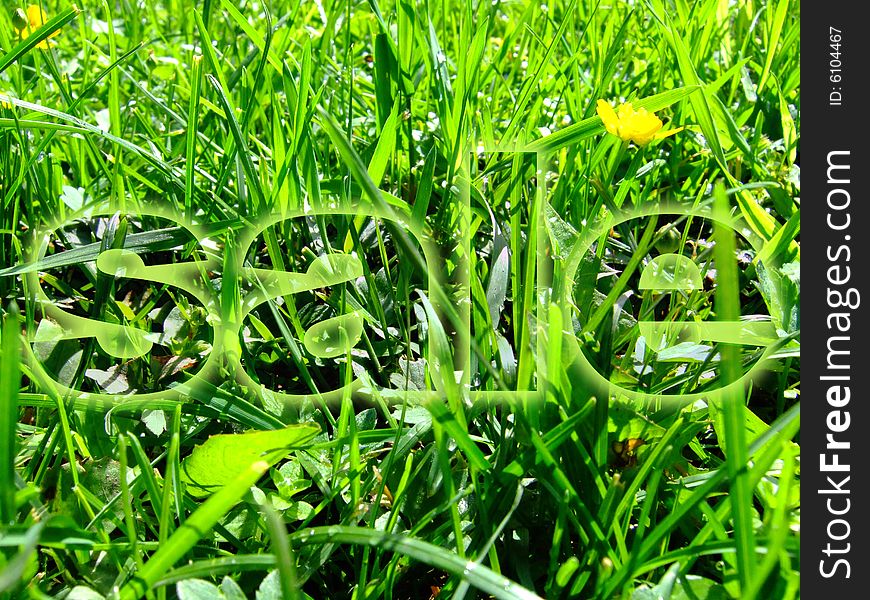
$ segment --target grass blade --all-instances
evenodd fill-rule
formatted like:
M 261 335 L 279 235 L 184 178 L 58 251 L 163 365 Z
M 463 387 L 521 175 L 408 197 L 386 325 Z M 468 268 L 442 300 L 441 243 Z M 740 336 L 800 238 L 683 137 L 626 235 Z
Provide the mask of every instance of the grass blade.
M 540 600 L 539 596 L 529 590 L 480 564 L 462 559 L 455 554 L 437 546 L 406 535 L 386 533 L 358 527 L 336 526 L 310 528 L 293 534 L 289 537 L 295 544 L 319 544 L 334 543 L 375 546 L 385 551 L 397 552 L 429 565 L 443 570 L 459 578 L 480 590 L 500 600 Z
M 270 460 L 257 461 L 230 483 L 210 497 L 187 519 L 133 577 L 113 598 L 121 600 L 135 600 L 144 596 L 165 573 L 176 563 L 241 499 L 269 468 Z
M 15 495 L 17 487 L 15 483 L 15 465 L 17 453 L 18 394 L 21 382 L 19 341 L 20 335 L 20 327 L 17 304 L 13 302 L 3 317 L 2 330 L 2 342 L 0 342 L 0 523 L 5 526 L 13 521 L 16 512 Z

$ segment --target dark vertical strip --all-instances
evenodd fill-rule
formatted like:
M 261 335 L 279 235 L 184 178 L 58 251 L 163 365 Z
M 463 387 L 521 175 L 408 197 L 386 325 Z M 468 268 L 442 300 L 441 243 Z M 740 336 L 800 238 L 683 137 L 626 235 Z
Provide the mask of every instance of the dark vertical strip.
M 858 597 L 863 582 L 862 569 L 868 537 L 864 508 L 870 495 L 864 481 L 868 476 L 859 435 L 866 434 L 868 411 L 863 395 L 864 336 L 868 275 L 866 193 L 866 121 L 863 83 L 869 40 L 857 2 L 803 2 L 802 11 L 802 115 L 802 211 L 803 313 L 802 344 L 802 502 L 801 585 L 805 597 Z

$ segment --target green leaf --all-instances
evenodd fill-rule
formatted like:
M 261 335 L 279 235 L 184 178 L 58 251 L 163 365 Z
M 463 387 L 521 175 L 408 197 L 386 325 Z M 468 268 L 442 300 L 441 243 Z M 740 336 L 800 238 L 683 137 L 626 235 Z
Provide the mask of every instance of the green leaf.
M 670 599 L 673 587 L 680 568 L 680 563 L 674 563 L 668 570 L 657 585 L 652 588 L 645 586 L 641 586 L 634 591 L 631 596 L 631 600 L 657 600 Z
M 302 501 L 290 503 L 289 507 L 283 510 L 283 515 L 286 520 L 291 520 L 299 521 L 307 519 L 314 511 L 314 509 L 309 503 Z
M 570 252 L 575 246 L 580 235 L 578 231 L 569 223 L 562 218 L 550 203 L 546 203 L 545 208 L 546 216 L 545 223 L 553 249 L 553 257 L 560 259 L 565 259 L 569 256 Z
M 508 289 L 510 274 L 510 252 L 508 247 L 504 245 L 492 265 L 486 291 L 486 298 L 493 329 L 497 328 L 499 323 L 506 299 Z
M 756 267 L 758 279 L 757 284 L 773 321 L 781 329 L 791 333 L 800 329 L 800 263 L 787 263 L 779 270 L 767 267 L 760 261 Z
M 617 401 L 612 401 L 608 410 L 608 430 L 617 441 L 629 438 L 639 438 L 648 442 L 654 439 L 660 439 L 667 431 L 661 426 L 637 411 L 628 403 Z
M 383 179 L 390 158 L 395 148 L 397 123 L 398 123 L 399 106 L 398 102 L 393 105 L 392 110 L 383 126 L 375 148 L 374 153 L 369 163 L 367 171 L 371 180 L 377 184 Z
M 413 207 L 411 222 L 420 228 L 425 224 L 425 220 L 428 210 L 434 182 L 434 173 L 438 156 L 437 152 L 434 146 L 430 150 L 425 159 L 423 169 Z
M 772 258 L 774 264 L 781 263 L 783 258 L 790 259 L 794 257 L 794 253 L 791 252 L 791 248 L 795 239 L 799 234 L 801 221 L 800 216 L 800 211 L 795 211 L 788 220 L 785 225 L 776 230 L 776 232 L 764 246 L 756 258 L 756 262 L 763 262 L 770 265 Z
M 798 131 L 795 122 L 790 113 L 788 103 L 781 89 L 778 81 L 774 78 L 773 80 L 776 84 L 780 116 L 783 133 L 783 141 L 788 158 L 789 165 L 793 165 L 797 157 L 798 137 L 799 139 Z
M 167 428 L 167 422 L 165 412 L 162 410 L 153 410 L 147 409 L 142 411 L 142 422 L 150 432 L 157 436 L 161 435 Z
M 759 81 L 757 94 L 762 92 L 771 73 L 771 68 L 785 21 L 789 11 L 790 0 L 779 0 L 776 5 L 773 21 L 772 25 L 769 30 L 769 35 L 766 41 L 766 45 L 767 53 L 763 69 Z
M 256 593 L 255 600 L 284 600 L 282 593 L 278 571 L 275 570 L 270 572 L 262 582 Z
M 246 600 L 245 594 L 236 582 L 228 577 L 224 577 L 221 583 L 220 588 L 224 598 L 228 600 Z
M 105 600 L 105 597 L 101 594 L 85 586 L 75 586 L 65 598 L 65 600 Z
M 190 579 L 176 583 L 176 590 L 179 600 L 212 600 L 226 598 L 217 586 L 207 581 L 199 579 Z
M 212 436 L 203 444 L 195 448 L 192 454 L 181 463 L 181 480 L 187 484 L 188 493 L 200 497 L 207 496 L 226 485 L 257 460 L 264 460 L 265 454 L 280 450 L 289 450 L 307 445 L 321 430 L 317 424 L 307 423 L 288 426 L 283 429 L 267 431 L 257 431 L 240 434 L 228 434 Z M 282 455 L 274 459 L 280 459 Z
M 703 577 L 692 575 L 679 578 L 675 584 L 671 593 L 670 600 L 728 600 L 730 597 L 723 586 L 712 580 Z
M 452 348 L 440 319 L 428 298 L 422 291 L 418 291 L 426 313 L 429 344 L 429 353 L 428 360 L 430 364 L 430 374 L 437 390 L 449 393 L 456 393 L 456 383 L 452 358 Z

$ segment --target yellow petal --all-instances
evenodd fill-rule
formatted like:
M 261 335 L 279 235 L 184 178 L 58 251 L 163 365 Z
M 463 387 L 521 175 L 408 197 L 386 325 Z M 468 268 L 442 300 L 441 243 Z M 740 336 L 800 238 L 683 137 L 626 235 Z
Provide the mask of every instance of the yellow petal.
M 26 10 L 27 25 L 23 29 L 19 30 L 19 34 L 22 40 L 27 39 L 32 33 L 43 25 L 48 21 L 48 17 L 44 10 L 38 5 L 29 5 Z M 49 49 L 48 39 L 55 37 L 61 33 L 58 29 L 49 34 L 46 38 L 38 43 L 36 47 L 42 49 Z
M 27 16 L 31 29 L 35 30 L 44 24 L 47 20 L 47 14 L 37 5 L 29 5 L 26 10 Z
M 654 134 L 636 133 L 630 137 L 632 141 L 639 146 L 645 146 L 651 142 L 654 138 Z
M 611 105 L 604 100 L 599 99 L 597 102 L 597 106 L 596 110 L 598 115 L 601 119 L 607 131 L 614 135 L 618 135 L 618 130 L 619 118 Z
M 617 109 L 617 113 L 620 119 L 626 119 L 631 118 L 631 116 L 635 114 L 632 103 L 630 102 L 624 102 L 626 103 L 621 103 Z
M 662 126 L 661 120 L 646 111 L 642 109 L 640 111 L 634 112 L 629 116 L 623 120 L 621 129 L 624 134 L 624 138 L 633 141 L 639 145 L 645 145 L 651 141 L 656 133 Z
M 597 100 L 597 111 L 609 133 L 616 135 L 626 142 L 630 141 L 640 146 L 645 146 L 655 139 L 660 139 L 678 132 L 683 128 L 661 132 L 664 123 L 653 113 L 644 108 L 635 109 L 631 102 L 622 103 L 614 110 L 610 104 L 603 100 Z

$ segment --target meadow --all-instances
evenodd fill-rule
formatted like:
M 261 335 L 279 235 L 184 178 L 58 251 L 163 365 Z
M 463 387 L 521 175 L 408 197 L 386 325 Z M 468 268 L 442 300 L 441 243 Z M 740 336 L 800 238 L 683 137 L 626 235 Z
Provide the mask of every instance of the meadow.
M 792 0 L 351 1 L 86 0 L 76 5 L 54 0 L 35 5 L 6 3 L 0 21 L 0 598 L 241 600 L 316 599 L 542 598 L 711 600 L 800 598 L 800 13 Z

